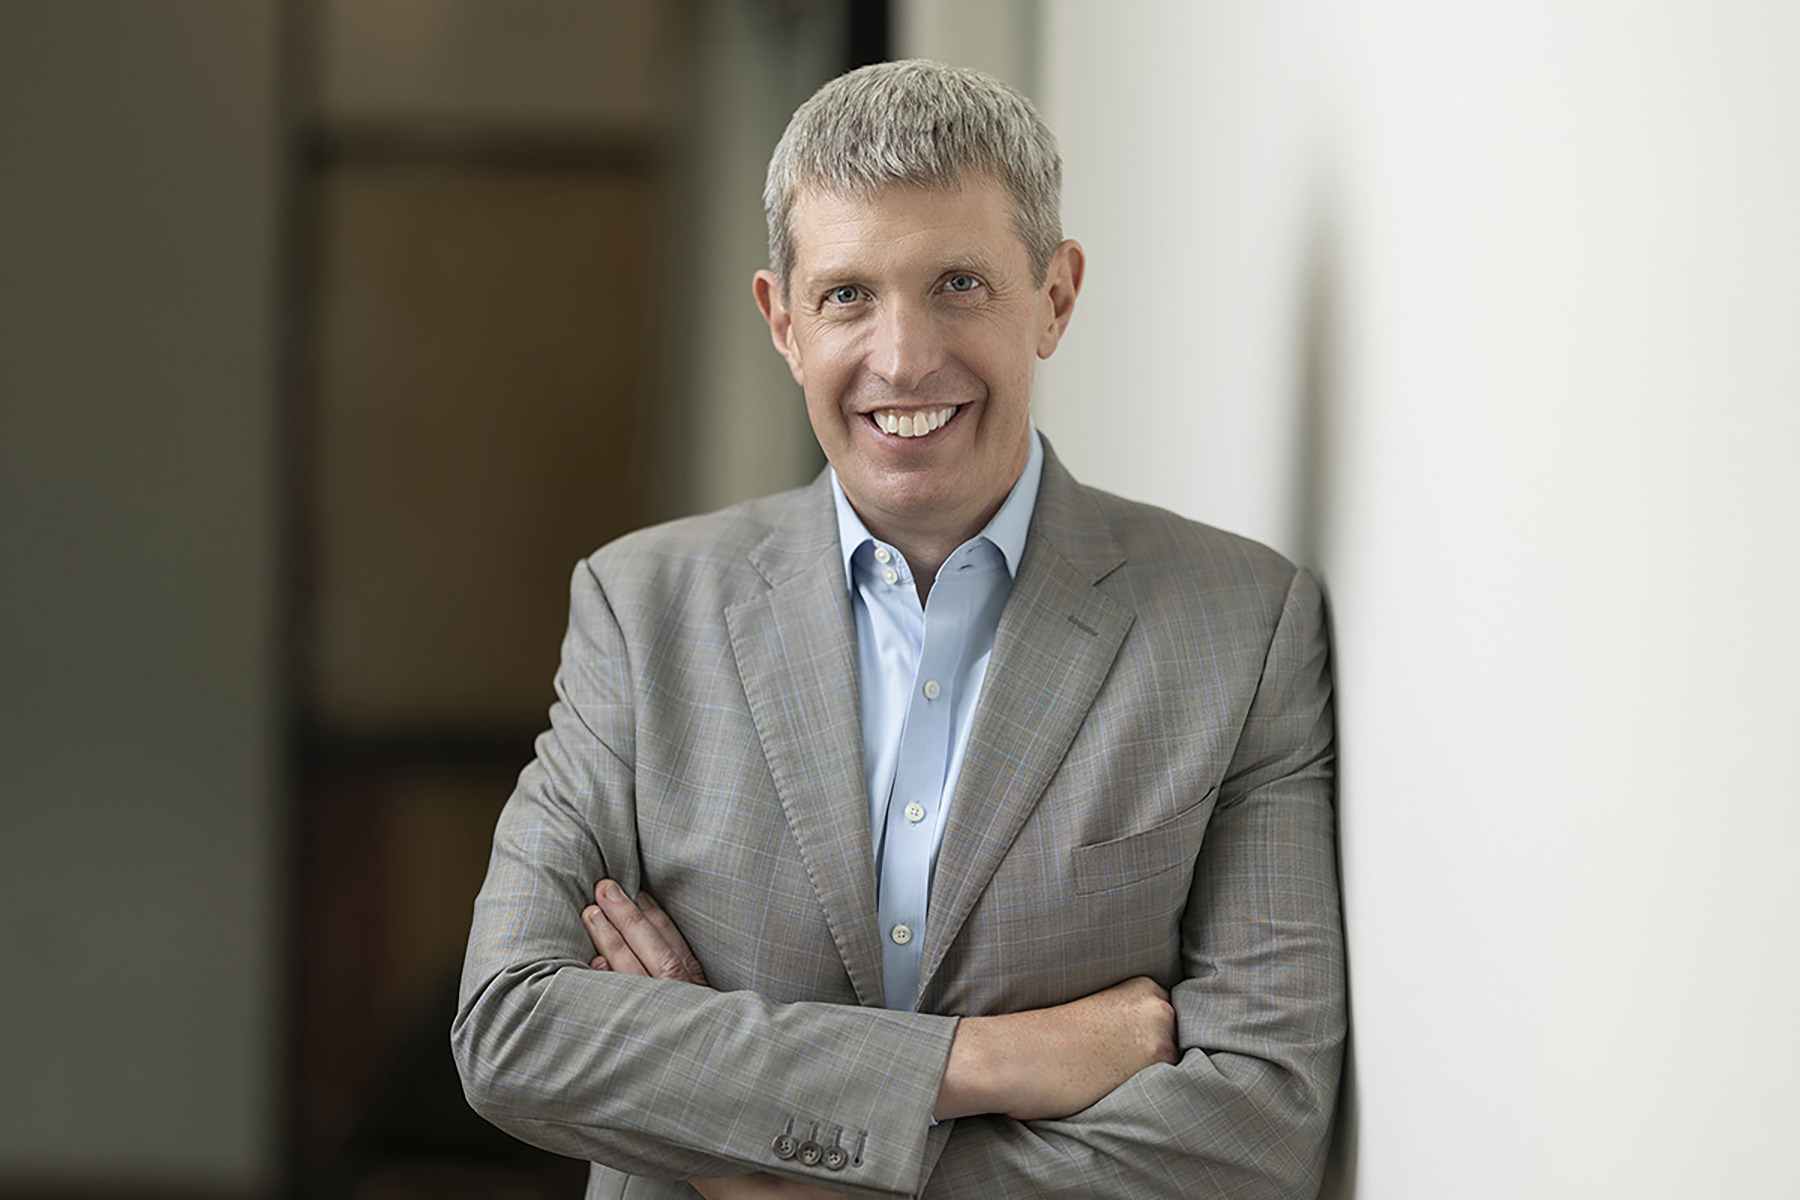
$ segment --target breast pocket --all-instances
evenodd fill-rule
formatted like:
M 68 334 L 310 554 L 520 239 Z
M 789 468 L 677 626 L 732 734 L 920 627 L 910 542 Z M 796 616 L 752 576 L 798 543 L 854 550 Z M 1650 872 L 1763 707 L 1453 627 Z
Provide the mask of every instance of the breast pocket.
M 1191 870 L 1213 808 L 1217 788 L 1213 787 L 1196 802 L 1171 817 L 1147 829 L 1107 841 L 1075 847 L 1072 859 L 1076 895 L 1092 895 L 1137 887 L 1179 871 Z

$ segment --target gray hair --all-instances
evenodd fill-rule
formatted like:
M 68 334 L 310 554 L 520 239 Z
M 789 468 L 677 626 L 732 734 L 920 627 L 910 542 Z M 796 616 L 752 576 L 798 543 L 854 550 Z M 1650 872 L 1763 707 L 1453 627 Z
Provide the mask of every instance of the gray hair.
M 799 195 L 810 189 L 848 197 L 866 196 L 895 183 L 941 189 L 957 187 L 965 174 L 987 174 L 1002 184 L 1012 199 L 1014 223 L 1040 284 L 1061 237 L 1060 215 L 1061 163 L 1054 137 L 1028 99 L 1006 84 L 975 70 L 915 59 L 869 65 L 830 80 L 797 109 L 771 158 L 764 193 L 771 266 L 785 290 L 794 255 L 792 212 Z

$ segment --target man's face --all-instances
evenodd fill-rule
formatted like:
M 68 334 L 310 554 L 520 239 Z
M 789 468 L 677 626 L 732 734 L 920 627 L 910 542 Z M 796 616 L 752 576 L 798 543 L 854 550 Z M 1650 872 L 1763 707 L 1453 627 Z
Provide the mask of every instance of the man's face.
M 1053 352 L 1066 325 L 1082 275 L 1081 249 L 1072 241 L 1060 245 L 1041 284 L 1034 279 L 1026 248 L 1014 229 L 1010 199 L 999 183 L 979 177 L 952 191 L 895 185 L 863 199 L 808 191 L 792 211 L 794 257 L 785 297 L 773 273 L 758 272 L 755 291 L 775 344 L 803 389 L 811 425 L 847 496 L 872 531 L 890 540 L 951 537 L 951 546 L 980 531 L 1024 469 L 1029 449 L 1028 413 L 1036 360 Z

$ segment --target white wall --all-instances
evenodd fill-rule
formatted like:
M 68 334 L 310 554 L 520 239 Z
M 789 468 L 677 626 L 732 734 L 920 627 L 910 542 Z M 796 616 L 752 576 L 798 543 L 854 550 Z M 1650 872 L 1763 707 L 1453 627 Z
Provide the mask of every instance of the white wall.
M 1324 570 L 1336 625 L 1343 753 L 1340 813 L 1354 1008 L 1353 1114 L 1327 1194 L 1393 1200 L 1792 1195 L 1800 1040 L 1790 998 L 1800 983 L 1800 788 L 1790 767 L 1800 659 L 1794 522 L 1800 517 L 1800 336 L 1800 11 L 1787 4 L 1531 0 L 1495 7 L 1375 0 L 1345 12 L 1317 0 L 1050 2 L 1043 4 L 1038 96 L 1066 152 L 1066 228 L 1089 248 L 1091 277 L 1068 340 L 1041 377 L 1039 422 L 1083 476 L 1269 541 Z
M 1800 10 L 1780 4 L 1538 2 L 1482 10 L 1409 2 L 1368 5 L 1343 36 L 1343 359 L 1325 561 L 1337 617 L 1345 753 L 1343 846 L 1356 1004 L 1360 1194 L 1375 1197 L 1792 1196 L 1800 1039 L 1791 996 L 1800 980 L 1800 804 L 1791 761 L 1800 637 L 1796 630 L 1800 338 L 1800 156 Z
M 1071 468 L 1088 481 L 1287 547 L 1297 534 L 1295 447 L 1320 165 L 1316 145 L 1319 39 L 1316 5 L 1288 1 L 1256 5 L 1184 4 L 1048 5 L 1039 101 L 1061 142 L 1065 160 L 1064 230 L 1088 251 L 1088 276 L 1072 335 L 1042 371 L 1037 418 Z
M 183 1194 L 250 1191 L 273 1181 L 279 879 L 274 878 L 277 775 L 274 307 L 277 205 L 276 2 L 101 4 L 43 0 L 0 7 L 0 609 L 0 1064 L 0 1189 L 40 1181 L 155 1184 Z

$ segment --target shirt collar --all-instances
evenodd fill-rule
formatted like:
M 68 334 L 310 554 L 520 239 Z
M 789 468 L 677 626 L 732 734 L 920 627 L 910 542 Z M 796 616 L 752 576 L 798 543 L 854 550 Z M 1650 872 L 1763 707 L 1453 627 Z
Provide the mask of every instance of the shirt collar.
M 1041 438 L 1033 423 L 1030 429 L 1028 460 L 1020 476 L 999 509 L 976 537 L 986 539 L 1000 551 L 1009 574 L 1015 577 L 1022 557 L 1040 485 L 1044 456 Z M 849 502 L 833 469 L 830 478 L 835 506 L 847 587 L 853 588 L 852 559 L 859 547 L 875 540 Z

